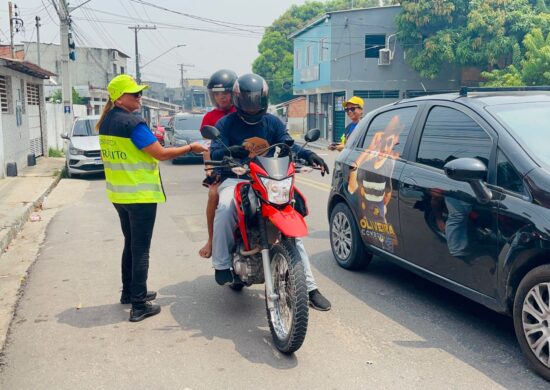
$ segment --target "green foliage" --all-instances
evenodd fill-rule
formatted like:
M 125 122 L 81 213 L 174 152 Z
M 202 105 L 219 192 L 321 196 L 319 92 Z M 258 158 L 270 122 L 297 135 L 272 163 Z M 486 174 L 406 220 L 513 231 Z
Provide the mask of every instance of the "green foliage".
M 52 148 L 50 147 L 48 151 L 48 156 L 51 157 L 64 157 L 64 155 L 63 151 L 58 149 Z
M 523 37 L 537 25 L 544 32 L 550 31 L 550 15 L 542 11 L 545 7 L 544 2 L 533 0 L 436 0 L 428 2 L 411 0 L 404 0 L 402 4 L 402 11 L 396 20 L 399 31 L 399 38 L 405 49 L 408 63 L 424 77 L 435 78 L 447 63 L 465 66 L 474 66 L 486 71 L 498 67 L 507 67 L 512 64 L 517 68 L 525 50 L 522 45 Z
M 527 85 L 531 86 L 538 85 L 550 85 L 550 32 L 545 38 L 542 30 L 537 28 L 525 36 L 523 43 L 526 50 L 525 57 L 521 62 L 519 71 L 513 64 L 502 70 L 495 70 L 491 72 L 483 72 L 482 75 L 487 81 L 483 84 L 486 86 L 512 86 Z
M 324 3 L 317 1 L 311 1 L 299 6 L 293 5 L 267 28 L 258 47 L 259 55 L 253 63 L 252 70 L 266 79 L 270 88 L 270 103 L 275 104 L 293 98 L 292 91 L 285 91 L 281 85 L 286 81 L 292 81 L 293 75 L 293 40 L 288 38 L 288 36 L 329 11 L 348 9 L 350 5 L 350 0 L 331 0 Z M 354 8 L 362 8 L 378 5 L 378 0 L 353 0 Z
M 82 97 L 78 94 L 74 88 L 72 90 L 72 96 L 73 104 L 85 104 L 87 103 L 87 99 Z M 59 88 L 51 94 L 50 101 L 54 103 L 61 103 L 62 101 L 62 92 Z

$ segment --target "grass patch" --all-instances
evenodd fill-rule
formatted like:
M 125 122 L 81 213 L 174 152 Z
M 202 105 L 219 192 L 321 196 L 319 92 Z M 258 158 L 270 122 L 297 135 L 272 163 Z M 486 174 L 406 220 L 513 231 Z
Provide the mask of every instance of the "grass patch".
M 63 157 L 65 156 L 64 151 L 53 148 L 50 147 L 48 151 L 48 156 L 51 157 Z

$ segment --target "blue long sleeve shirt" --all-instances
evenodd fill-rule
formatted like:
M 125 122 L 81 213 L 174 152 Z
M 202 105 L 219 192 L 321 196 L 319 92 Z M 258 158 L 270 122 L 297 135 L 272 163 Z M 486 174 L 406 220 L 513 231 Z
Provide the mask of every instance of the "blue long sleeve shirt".
M 265 139 L 271 145 L 278 143 L 282 143 L 293 139 L 288 133 L 284 123 L 278 118 L 271 114 L 265 114 L 259 123 L 252 125 L 245 123 L 238 115 L 238 113 L 232 113 L 222 118 L 216 123 L 216 127 L 220 132 L 220 140 L 215 140 L 211 144 L 210 149 L 210 153 L 212 160 L 221 160 L 225 153 L 225 148 L 221 141 L 228 147 L 236 145 L 242 145 L 247 138 L 258 137 Z M 304 149 L 296 145 L 291 148 L 300 158 L 307 159 L 313 152 Z M 222 179 L 232 176 L 230 172 L 222 171 Z

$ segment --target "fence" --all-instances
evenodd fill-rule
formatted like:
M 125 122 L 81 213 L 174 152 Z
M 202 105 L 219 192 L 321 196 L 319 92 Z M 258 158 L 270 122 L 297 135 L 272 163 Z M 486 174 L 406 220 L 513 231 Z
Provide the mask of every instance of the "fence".
M 46 110 L 46 126 L 47 132 L 48 148 L 62 150 L 64 146 L 64 141 L 61 137 L 61 135 L 64 131 L 63 122 L 63 104 L 47 103 L 45 104 Z M 87 115 L 87 110 L 85 105 L 73 105 L 73 112 L 75 117 Z

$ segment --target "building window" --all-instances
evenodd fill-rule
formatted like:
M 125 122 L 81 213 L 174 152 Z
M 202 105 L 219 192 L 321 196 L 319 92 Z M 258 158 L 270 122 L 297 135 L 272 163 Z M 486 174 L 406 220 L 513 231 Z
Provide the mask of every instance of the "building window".
M 115 64 L 113 64 L 113 74 L 116 75 L 117 75 L 117 65 Z
M 39 91 L 39 85 L 35 84 L 27 83 L 27 104 L 30 105 L 38 105 L 40 104 Z
M 308 45 L 306 48 L 306 67 L 307 67 L 313 64 L 313 47 L 312 45 Z
M 326 38 L 322 38 L 319 43 L 319 62 L 329 61 L 329 52 L 328 39 Z
M 386 37 L 385 35 L 365 35 L 365 58 L 379 58 L 379 50 L 385 47 L 385 43 Z
M 354 91 L 354 95 L 360 97 L 364 99 L 399 99 L 399 90 L 367 90 L 365 91 Z
M 295 52 L 295 67 L 296 69 L 300 69 L 302 66 L 302 62 L 300 53 L 302 52 L 298 49 L 296 49 Z
M 12 105 L 11 78 L 8 76 L 0 76 L 0 98 L 1 112 L 4 113 L 8 113 L 8 114 L 12 112 Z

